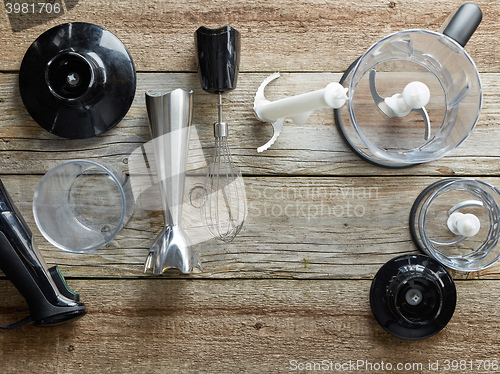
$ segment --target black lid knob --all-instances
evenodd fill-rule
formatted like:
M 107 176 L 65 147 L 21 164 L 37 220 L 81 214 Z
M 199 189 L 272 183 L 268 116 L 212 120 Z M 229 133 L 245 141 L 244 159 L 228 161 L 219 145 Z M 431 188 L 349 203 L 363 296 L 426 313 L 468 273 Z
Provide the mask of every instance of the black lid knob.
M 234 89 L 236 86 L 239 67 L 240 35 L 238 31 L 230 26 L 227 25 L 219 28 L 212 29 L 202 26 L 195 32 L 195 44 L 197 52 L 197 59 L 198 71 L 202 88 L 205 91 L 212 93 L 222 93 Z

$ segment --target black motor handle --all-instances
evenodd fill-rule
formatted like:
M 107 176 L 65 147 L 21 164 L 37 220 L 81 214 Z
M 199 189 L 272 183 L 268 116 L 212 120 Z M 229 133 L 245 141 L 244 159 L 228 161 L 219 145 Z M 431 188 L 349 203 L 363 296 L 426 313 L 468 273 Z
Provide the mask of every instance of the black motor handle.
M 0 180 L 0 268 L 27 301 L 30 311 L 30 317 L 10 326 L 0 326 L 4 329 L 11 329 L 33 320 L 35 325 L 40 326 L 59 324 L 83 316 L 86 312 L 86 306 L 79 301 L 79 295 L 70 290 L 57 266 L 48 269 L 44 260 L 33 241 L 32 233 Z

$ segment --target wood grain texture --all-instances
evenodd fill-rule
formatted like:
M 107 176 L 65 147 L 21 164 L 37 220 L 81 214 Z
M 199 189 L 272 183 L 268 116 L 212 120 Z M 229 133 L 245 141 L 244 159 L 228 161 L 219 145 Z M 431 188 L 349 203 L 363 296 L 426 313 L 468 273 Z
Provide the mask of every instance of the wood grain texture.
M 498 360 L 498 341 L 495 333 L 500 316 L 496 298 L 489 297 L 500 292 L 500 281 L 457 281 L 458 302 L 455 313 L 449 324 L 438 334 L 423 341 L 403 341 L 389 335 L 377 324 L 370 311 L 368 296 L 371 281 L 315 281 L 225 280 L 198 281 L 164 280 L 69 280 L 70 286 L 79 292 L 88 308 L 88 314 L 75 323 L 49 328 L 24 327 L 13 331 L 0 333 L 2 373 L 37 372 L 68 373 L 82 372 L 131 373 L 291 373 L 294 363 L 320 362 L 346 363 L 359 360 L 374 364 L 382 361 L 394 365 L 393 370 L 369 370 L 360 366 L 358 373 L 429 373 L 444 372 L 445 360 L 479 360 Z M 4 280 L 0 284 L 1 303 L 0 320 L 5 321 L 25 315 L 24 301 L 10 283 Z M 422 370 L 416 365 L 413 370 L 395 370 L 398 363 L 422 364 Z M 473 370 L 457 370 L 449 372 L 494 373 L 474 366 Z M 436 371 L 429 370 L 428 363 L 438 361 L 441 369 Z M 349 372 L 344 369 L 330 372 Z
M 410 238 L 408 222 L 409 212 L 414 200 L 425 187 L 438 179 L 418 177 L 383 178 L 379 177 L 347 178 L 297 178 L 253 177 L 245 178 L 245 187 L 248 200 L 248 216 L 242 232 L 232 243 L 227 244 L 213 240 L 201 225 L 198 208 L 189 203 L 191 190 L 202 181 L 188 177 L 184 208 L 183 225 L 191 239 L 197 243 L 193 247 L 200 256 L 204 269 L 203 273 L 192 273 L 191 278 L 285 278 L 308 279 L 371 279 L 383 263 L 396 256 L 417 251 Z M 77 254 L 65 252 L 50 245 L 41 235 L 35 225 L 31 208 L 33 192 L 39 180 L 38 176 L 9 176 L 2 179 L 35 234 L 35 239 L 48 263 L 60 265 L 65 275 L 80 277 L 143 277 L 143 265 L 150 247 L 163 225 L 163 217 L 156 204 L 153 211 L 139 200 L 134 214 L 125 227 L 112 242 L 105 247 L 87 254 Z M 498 279 L 500 275 L 500 263 L 482 271 L 471 273 L 453 273 L 456 278 L 483 278 Z M 166 273 L 165 277 L 186 277 L 173 270 Z M 500 185 L 500 178 L 481 179 L 494 185 Z
M 436 31 L 463 0 L 346 0 L 217 0 L 213 1 L 131 0 L 62 0 L 64 14 L 58 16 L 6 15 L 5 1 L 0 4 L 0 176 L 31 229 L 48 265 L 58 264 L 72 289 L 79 292 L 90 313 L 76 323 L 44 329 L 28 326 L 9 332 L 0 331 L 0 373 L 48 372 L 57 373 L 258 373 L 305 372 L 292 369 L 291 360 L 301 363 L 347 363 L 351 361 L 422 364 L 407 370 L 372 370 L 361 367 L 358 373 L 427 373 L 450 372 L 493 373 L 475 360 L 498 360 L 500 263 L 476 273 L 453 272 L 458 292 L 457 310 L 445 330 L 424 341 L 404 342 L 384 332 L 371 314 L 368 298 L 371 281 L 381 265 L 397 255 L 416 252 L 408 230 L 408 213 L 415 198 L 426 186 L 447 176 L 474 177 L 500 187 L 500 108 L 499 1 L 478 0 L 484 15 L 483 22 L 466 47 L 481 73 L 484 95 L 481 117 L 471 136 L 456 150 L 439 160 L 408 169 L 390 170 L 367 164 L 346 148 L 336 129 L 330 109 L 315 112 L 303 127 L 287 121 L 277 142 L 262 155 L 255 151 L 272 136 L 271 126 L 258 121 L 252 111 L 254 92 L 271 71 L 285 72 L 265 90 L 270 100 L 321 88 L 338 79 L 351 63 L 378 39 L 401 29 L 422 28 Z M 195 91 L 194 123 L 199 140 L 190 153 L 184 222 L 205 269 L 187 276 L 169 270 L 162 278 L 143 274 L 144 259 L 163 224 L 153 186 L 138 198 L 135 213 L 117 237 L 106 247 L 87 254 L 66 253 L 48 244 L 35 225 L 32 208 L 34 190 L 42 175 L 61 162 L 73 159 L 93 159 L 138 177 L 133 153 L 150 140 L 144 98 L 145 91 L 164 92 L 178 87 Z M 103 136 L 85 140 L 66 140 L 49 134 L 33 121 L 22 104 L 17 83 L 19 66 L 27 48 L 41 33 L 62 22 L 85 21 L 103 26 L 119 37 L 130 51 L 139 72 L 136 99 L 123 121 Z M 237 164 L 243 171 L 248 202 L 248 218 L 241 233 L 231 245 L 214 241 L 200 225 L 196 196 L 214 142 L 212 124 L 217 119 L 216 97 L 202 92 L 196 72 L 193 33 L 200 26 L 216 27 L 230 24 L 241 32 L 242 51 L 238 87 L 224 97 L 224 118 L 230 125 L 229 141 Z M 13 322 L 27 315 L 26 302 L 0 272 L 0 325 Z M 445 371 L 445 360 L 472 360 L 473 370 Z M 430 370 L 428 364 L 439 361 L 439 370 Z M 141 186 L 149 180 L 139 177 Z
M 224 118 L 230 125 L 229 141 L 235 161 L 244 174 L 261 175 L 333 175 L 337 176 L 368 175 L 433 175 L 438 176 L 495 175 L 500 165 L 500 156 L 496 144 L 500 144 L 500 118 L 499 99 L 500 76 L 496 74 L 482 74 L 484 93 L 483 109 L 477 126 L 467 140 L 450 154 L 438 160 L 411 168 L 394 170 L 373 166 L 360 159 L 345 145 L 334 124 L 332 112 L 328 109 L 316 111 L 302 127 L 287 120 L 279 138 L 270 149 L 260 154 L 255 149 L 267 142 L 272 136 L 272 125 L 257 120 L 253 111 L 253 98 L 259 85 L 268 74 L 262 73 L 240 74 L 237 89 L 224 96 Z M 49 133 L 35 123 L 22 104 L 17 83 L 17 74 L 0 74 L 0 174 L 43 174 L 62 161 L 81 158 L 99 160 L 110 163 L 122 170 L 127 171 L 126 163 L 130 154 L 139 147 L 150 140 L 144 96 L 146 91 L 165 92 L 176 88 L 193 89 L 195 93 L 194 122 L 206 162 L 209 162 L 214 141 L 212 124 L 217 117 L 215 96 L 202 92 L 197 75 L 193 73 L 149 73 L 139 75 L 135 101 L 123 121 L 110 131 L 96 138 L 81 140 L 64 139 Z M 272 100 L 321 88 L 330 82 L 339 80 L 342 74 L 324 73 L 287 73 L 267 87 L 266 94 Z
M 193 34 L 199 26 L 218 27 L 228 23 L 240 30 L 242 37 L 242 55 L 240 69 L 244 71 L 343 71 L 371 45 L 384 36 L 403 29 L 423 28 L 438 31 L 444 21 L 464 1 L 458 0 L 420 1 L 408 0 L 371 0 L 360 3 L 356 1 L 295 0 L 282 0 L 271 2 L 260 0 L 220 0 L 208 2 L 200 2 L 192 0 L 176 1 L 148 0 L 133 4 L 129 1 L 81 0 L 74 7 L 60 17 L 48 21 L 39 15 L 7 16 L 1 3 L 0 37 L 0 70 L 18 70 L 23 56 L 28 47 L 42 32 L 60 23 L 78 21 L 94 23 L 108 29 L 119 37 L 129 50 L 139 71 L 195 71 Z M 483 23 L 466 47 L 482 72 L 498 71 L 500 62 L 497 19 L 500 12 L 500 5 L 496 1 L 482 0 L 477 2 L 484 12 Z M 66 5 L 71 4 L 71 0 L 65 0 Z

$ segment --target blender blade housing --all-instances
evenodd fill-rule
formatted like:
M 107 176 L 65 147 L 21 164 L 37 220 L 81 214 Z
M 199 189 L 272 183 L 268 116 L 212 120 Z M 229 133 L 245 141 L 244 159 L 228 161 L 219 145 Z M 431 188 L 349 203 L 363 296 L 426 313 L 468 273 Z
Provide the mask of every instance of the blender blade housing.
M 477 5 L 469 3 L 459 8 L 440 32 L 419 29 L 399 31 L 384 38 L 375 43 L 347 69 L 340 81 L 349 91 L 349 99 L 346 106 L 334 110 L 334 117 L 337 128 L 348 146 L 363 159 L 376 165 L 395 168 L 408 167 L 440 158 L 451 152 L 467 138 L 477 123 L 482 105 L 482 86 L 478 71 L 473 61 L 464 49 L 465 44 L 479 24 L 482 17 L 481 11 Z M 420 99 L 429 96 L 428 103 L 418 106 L 410 105 L 415 97 L 410 91 L 421 91 Z M 377 86 L 375 89 L 375 72 L 377 77 Z M 409 85 L 413 87 L 404 94 Z
M 188 152 L 188 145 L 192 120 L 193 98 L 193 91 L 187 92 L 181 89 L 177 89 L 168 93 L 155 95 L 146 93 L 146 104 L 150 129 L 153 140 L 153 146 L 157 176 L 164 219 L 164 227 L 151 248 L 145 264 L 145 272 L 150 270 L 155 274 L 162 274 L 167 268 L 176 268 L 186 274 L 190 274 L 194 265 L 201 270 L 201 266 L 194 252 L 190 249 L 188 241 L 180 226 L 181 220 Z

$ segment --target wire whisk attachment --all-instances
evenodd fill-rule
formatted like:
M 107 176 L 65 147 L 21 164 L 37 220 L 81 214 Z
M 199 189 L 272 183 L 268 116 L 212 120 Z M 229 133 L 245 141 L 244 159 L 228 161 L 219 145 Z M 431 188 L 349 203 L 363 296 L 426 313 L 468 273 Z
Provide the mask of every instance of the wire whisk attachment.
M 235 165 L 230 150 L 227 137 L 228 133 L 228 124 L 222 120 L 222 101 L 221 94 L 219 94 L 218 113 L 218 121 L 214 125 L 215 144 L 207 176 L 204 185 L 201 208 L 201 217 L 202 221 L 212 236 L 225 242 L 231 242 L 241 230 L 245 219 L 247 210 L 244 183 L 240 170 Z

